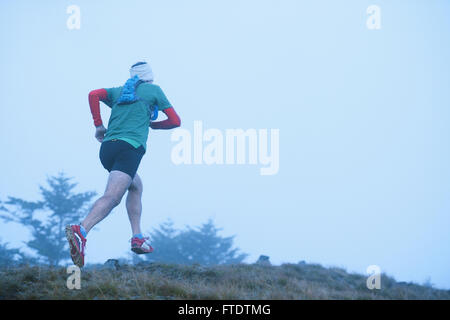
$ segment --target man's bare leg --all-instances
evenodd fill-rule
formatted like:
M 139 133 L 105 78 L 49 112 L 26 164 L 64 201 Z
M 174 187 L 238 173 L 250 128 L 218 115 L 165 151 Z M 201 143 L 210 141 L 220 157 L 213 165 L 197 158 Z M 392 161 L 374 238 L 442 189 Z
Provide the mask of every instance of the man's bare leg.
M 128 189 L 128 193 L 126 201 L 126 205 L 127 211 L 131 226 L 133 237 L 131 241 L 131 249 L 134 253 L 139 254 L 147 254 L 153 252 L 153 248 L 148 241 L 148 237 L 143 237 L 141 233 L 140 224 L 141 215 L 142 211 L 142 204 L 141 200 L 143 189 L 142 182 L 139 176 L 136 174 L 133 180 Z
M 133 180 L 128 189 L 128 194 L 126 200 L 126 207 L 131 226 L 132 231 L 132 235 L 140 234 L 141 232 L 140 226 L 140 222 L 142 210 L 142 201 L 141 201 L 143 189 L 142 181 L 137 173 Z
M 120 203 L 123 196 L 129 187 L 132 181 L 131 177 L 127 174 L 120 171 L 115 170 L 110 172 L 106 188 L 104 195 L 97 200 L 94 204 L 87 217 L 82 221 L 81 225 L 85 228 L 86 232 L 89 232 L 93 227 L 107 216 L 112 210 L 115 207 Z

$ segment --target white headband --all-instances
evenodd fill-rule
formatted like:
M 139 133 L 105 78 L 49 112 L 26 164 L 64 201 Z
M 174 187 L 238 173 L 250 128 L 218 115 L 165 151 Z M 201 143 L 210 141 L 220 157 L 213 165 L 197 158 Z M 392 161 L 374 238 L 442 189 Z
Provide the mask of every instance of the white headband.
M 130 75 L 131 77 L 138 76 L 138 78 L 144 81 L 154 82 L 153 81 L 154 79 L 152 70 L 150 66 L 146 63 L 144 63 L 130 68 Z

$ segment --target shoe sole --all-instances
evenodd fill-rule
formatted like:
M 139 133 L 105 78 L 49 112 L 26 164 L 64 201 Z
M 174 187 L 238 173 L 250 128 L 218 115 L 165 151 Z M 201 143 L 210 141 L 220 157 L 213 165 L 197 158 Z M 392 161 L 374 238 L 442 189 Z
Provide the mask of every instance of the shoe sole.
M 82 256 L 77 247 L 76 243 L 76 239 L 74 238 L 74 234 L 72 230 L 70 225 L 69 225 L 65 227 L 65 231 L 66 237 L 69 243 L 71 257 L 74 264 L 81 268 L 84 265 Z M 75 248 L 76 254 L 72 254 L 72 248 Z
M 132 251 L 137 254 L 146 254 L 151 253 L 153 252 L 153 248 L 151 251 L 145 251 L 142 249 L 138 247 L 135 247 L 131 248 Z

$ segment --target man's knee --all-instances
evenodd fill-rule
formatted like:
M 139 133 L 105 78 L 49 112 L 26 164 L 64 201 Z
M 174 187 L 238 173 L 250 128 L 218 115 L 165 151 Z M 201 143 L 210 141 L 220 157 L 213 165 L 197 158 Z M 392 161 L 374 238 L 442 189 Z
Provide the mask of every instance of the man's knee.
M 142 188 L 142 187 L 138 185 L 133 185 L 133 184 L 129 187 L 128 191 L 131 192 L 142 194 L 143 189 Z
M 143 191 L 143 186 L 141 181 L 139 177 L 137 175 L 133 180 L 128 189 L 128 191 L 139 193 L 142 193 Z

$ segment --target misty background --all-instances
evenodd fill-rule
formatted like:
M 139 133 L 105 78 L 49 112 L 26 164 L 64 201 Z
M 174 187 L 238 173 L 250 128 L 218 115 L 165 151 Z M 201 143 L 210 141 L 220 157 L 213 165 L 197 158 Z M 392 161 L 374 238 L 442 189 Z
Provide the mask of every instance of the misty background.
M 74 0 L 70 1 L 0 1 L 1 49 L 0 56 L 0 137 L 1 162 L 0 201 L 12 196 L 39 201 L 39 185 L 45 185 L 47 177 L 62 171 L 79 183 L 75 191 L 104 191 L 107 175 L 98 158 L 99 144 L 94 137 L 94 128 L 87 97 L 90 90 L 122 85 L 129 77 L 128 68 L 137 61 L 147 60 L 153 68 L 156 84 L 160 85 L 182 120 L 182 127 L 192 131 L 194 120 L 201 120 L 205 128 L 280 129 L 280 170 L 275 176 L 260 176 L 259 165 L 173 165 L 170 159 L 172 131 L 150 131 L 147 152 L 138 171 L 144 182 L 142 228 L 147 232 L 170 217 L 178 227 L 199 225 L 211 218 L 225 236 L 235 235 L 235 245 L 248 254 L 247 262 L 254 262 L 260 254 L 268 255 L 273 264 L 303 260 L 363 273 L 370 264 L 401 281 L 430 282 L 441 288 L 450 288 L 450 210 L 449 125 L 450 85 L 449 2 L 442 0 L 380 1 L 273 1 L 134 1 L 123 2 Z M 131 231 L 123 202 L 88 235 L 86 261 L 92 263 L 123 256 L 129 252 Z M 0 240 L 20 249 L 30 235 L 27 229 L 17 224 L 0 222 Z M 381 30 L 369 30 L 366 25 L 368 5 L 381 7 Z M 66 25 L 68 5 L 78 5 L 81 11 L 81 29 L 69 30 Z M 108 121 L 109 108 L 101 105 L 103 123 Z

